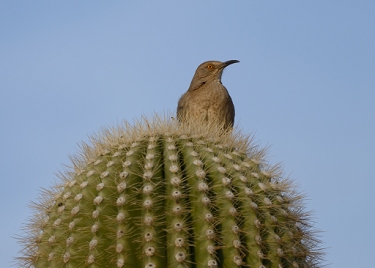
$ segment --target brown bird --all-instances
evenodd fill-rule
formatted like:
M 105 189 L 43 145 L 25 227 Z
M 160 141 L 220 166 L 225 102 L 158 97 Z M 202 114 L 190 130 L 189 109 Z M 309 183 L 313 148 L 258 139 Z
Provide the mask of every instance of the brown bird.
M 209 123 L 214 122 L 221 125 L 226 129 L 233 127 L 234 123 L 235 111 L 232 100 L 227 90 L 221 83 L 221 79 L 224 68 L 231 64 L 239 62 L 237 59 L 224 62 L 214 61 L 208 61 L 199 65 L 192 80 L 189 88 L 185 94 L 183 94 L 179 100 L 177 110 L 177 117 L 180 122 L 199 122 L 201 121 Z

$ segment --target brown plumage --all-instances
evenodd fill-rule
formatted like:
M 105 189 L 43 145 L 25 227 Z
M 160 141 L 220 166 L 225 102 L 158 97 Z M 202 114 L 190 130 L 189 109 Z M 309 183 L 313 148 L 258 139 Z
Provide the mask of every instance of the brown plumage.
M 221 79 L 224 68 L 231 64 L 239 62 L 237 59 L 224 62 L 214 61 L 207 61 L 198 66 L 189 88 L 186 93 L 182 95 L 178 103 L 177 112 L 177 117 L 180 122 L 202 122 L 213 123 L 222 125 L 224 129 L 232 128 L 234 124 L 235 110 L 232 100 L 227 90 L 221 83 Z

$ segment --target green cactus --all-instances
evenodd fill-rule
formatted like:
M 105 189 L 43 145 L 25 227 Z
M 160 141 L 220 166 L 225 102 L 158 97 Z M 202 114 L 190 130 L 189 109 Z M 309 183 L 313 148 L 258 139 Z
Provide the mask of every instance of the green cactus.
M 264 160 L 264 151 L 253 145 L 251 139 L 239 133 L 223 132 L 213 125 L 181 126 L 173 120 L 157 118 L 151 121 L 143 119 L 134 126 L 128 124 L 107 130 L 92 138 L 92 147 L 84 144 L 80 155 L 72 159 L 73 168 L 60 175 L 62 181 L 50 189 L 43 192 L 39 203 L 35 205 L 36 213 L 27 227 L 27 231 L 22 240 L 24 248 L 19 261 L 22 267 L 65 268 L 98 267 L 139 267 L 143 268 L 186 267 L 255 267 L 319 267 L 321 254 L 317 247 L 318 243 L 308 222 L 309 214 L 303 211 L 301 203 L 302 197 L 293 189 L 289 180 L 281 178 L 279 166 L 269 167 Z

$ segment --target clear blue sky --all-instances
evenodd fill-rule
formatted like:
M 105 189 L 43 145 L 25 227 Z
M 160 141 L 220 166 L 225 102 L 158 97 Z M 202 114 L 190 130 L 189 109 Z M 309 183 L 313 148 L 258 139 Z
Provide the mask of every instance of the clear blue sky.
M 228 67 L 223 76 L 223 82 L 230 92 L 236 107 L 236 122 L 245 132 L 254 133 L 257 141 L 263 146 L 271 145 L 269 160 L 273 163 L 282 162 L 286 174 L 296 182 L 298 189 L 307 195 L 306 208 L 314 211 L 315 228 L 323 230 L 321 237 L 327 250 L 326 260 L 330 267 L 374 267 L 375 239 L 374 226 L 375 152 L 375 1 L 325 1 L 314 1 L 1 1 L 0 6 L 0 164 L 1 169 L 0 206 L 1 212 L 0 230 L 0 267 L 10 267 L 12 259 L 20 248 L 12 236 L 22 233 L 21 228 L 31 214 L 28 204 L 37 198 L 41 186 L 47 188 L 56 180 L 55 173 L 69 163 L 69 156 L 77 152 L 79 143 L 102 128 L 145 115 L 175 111 L 178 98 L 186 91 L 196 68 L 202 61 L 239 59 L 240 63 Z

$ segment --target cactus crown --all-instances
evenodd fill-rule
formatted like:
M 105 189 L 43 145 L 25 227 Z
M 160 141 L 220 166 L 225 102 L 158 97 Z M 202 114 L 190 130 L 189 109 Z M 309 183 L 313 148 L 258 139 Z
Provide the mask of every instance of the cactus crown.
M 19 262 L 24 267 L 143 267 L 148 268 L 163 267 L 318 267 L 320 260 L 320 252 L 317 248 L 318 243 L 308 222 L 309 214 L 303 211 L 302 198 L 293 188 L 290 180 L 282 179 L 279 166 L 269 166 L 264 159 L 265 152 L 253 144 L 250 137 L 237 133 L 224 132 L 214 125 L 201 124 L 182 126 L 173 120 L 156 118 L 152 120 L 142 119 L 133 126 L 128 123 L 118 127 L 104 130 L 98 135 L 91 138 L 92 145 L 83 144 L 79 155 L 72 158 L 72 169 L 60 174 L 61 181 L 49 190 L 44 190 L 38 203 L 34 204 L 35 215 L 26 227 L 26 235 L 20 240 L 24 246 Z

